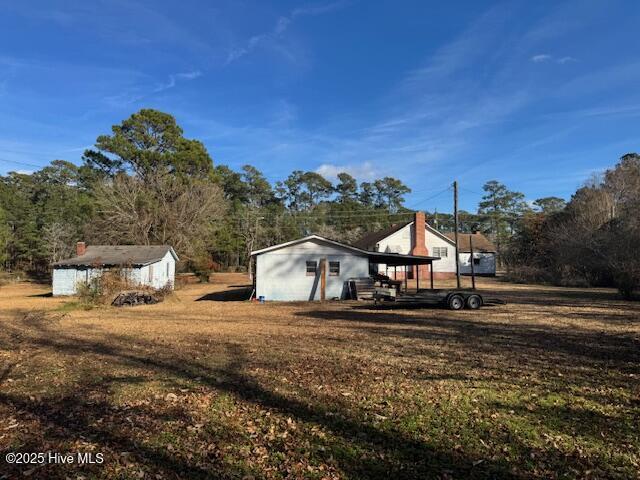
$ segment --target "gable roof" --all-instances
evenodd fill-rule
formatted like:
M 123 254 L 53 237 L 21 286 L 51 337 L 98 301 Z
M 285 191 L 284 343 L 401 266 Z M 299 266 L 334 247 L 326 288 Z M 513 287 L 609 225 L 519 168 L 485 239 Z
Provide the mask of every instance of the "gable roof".
M 458 251 L 462 253 L 470 253 L 470 242 L 473 238 L 473 246 L 474 252 L 492 253 L 497 251 L 495 246 L 481 233 L 458 233 Z M 455 242 L 455 235 L 452 231 L 444 234 L 447 237 L 453 242 Z
M 355 246 L 367 250 L 371 250 L 381 241 L 405 227 L 414 223 L 414 221 L 412 220 L 397 224 L 393 224 L 392 226 L 380 231 L 367 233 L 360 239 L 354 243 Z M 443 240 L 454 245 L 454 241 L 446 235 L 442 233 L 428 224 L 424 224 L 426 229 Z M 475 247 L 475 240 L 474 245 Z
M 173 248 L 167 245 L 91 245 L 86 247 L 86 251 L 83 255 L 59 261 L 52 264 L 54 267 L 77 266 L 91 266 L 95 265 L 106 266 L 123 266 L 127 265 L 136 266 L 143 266 L 158 262 L 169 252 L 177 262 L 179 259 Z
M 389 227 L 380 231 L 370 232 L 366 234 L 361 238 L 352 244 L 355 246 L 362 249 L 367 250 L 374 248 L 377 243 L 400 230 L 406 226 L 412 223 L 412 221 L 408 221 L 401 223 L 397 224 L 393 224 Z
M 250 255 L 252 256 L 283 248 L 308 241 L 315 240 L 330 244 L 338 247 L 343 248 L 354 251 L 356 253 L 364 254 L 365 255 L 369 253 L 357 247 L 339 242 L 328 239 L 314 234 L 302 238 L 268 247 L 258 250 L 252 251 Z
M 417 255 L 410 255 L 394 253 L 374 252 L 364 250 L 354 246 L 335 241 L 316 235 L 311 235 L 293 241 L 287 242 L 251 252 L 251 256 L 257 255 L 312 240 L 318 241 L 342 248 L 350 250 L 357 254 L 368 257 L 370 260 L 391 265 L 417 265 L 429 263 L 435 260 L 439 260 L 440 257 L 425 256 Z

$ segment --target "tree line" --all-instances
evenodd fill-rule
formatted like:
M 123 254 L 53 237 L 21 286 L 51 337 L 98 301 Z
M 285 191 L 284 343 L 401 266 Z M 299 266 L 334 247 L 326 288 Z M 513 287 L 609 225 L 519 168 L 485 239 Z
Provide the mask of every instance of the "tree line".
M 0 261 L 5 270 L 26 272 L 36 275 L 47 275 L 50 263 L 72 255 L 76 241 L 84 240 L 91 244 L 171 244 L 179 252 L 185 269 L 206 271 L 215 268 L 246 268 L 250 250 L 313 232 L 353 242 L 363 231 L 387 226 L 392 214 L 402 215 L 408 211 L 403 207 L 404 197 L 411 190 L 398 179 L 386 177 L 370 182 L 360 182 L 345 172 L 339 174 L 335 185 L 318 173 L 298 170 L 292 172 L 287 178 L 272 185 L 258 169 L 247 164 L 237 172 L 224 165 L 215 166 L 202 142 L 186 138 L 173 116 L 156 110 L 143 109 L 112 128 L 110 134 L 97 136 L 94 148 L 85 151 L 79 165 L 63 160 L 55 160 L 49 165 L 31 174 L 12 172 L 0 178 Z
M 600 175 L 593 178 L 576 191 L 566 206 L 549 215 L 527 214 L 519 222 L 506 252 L 506 260 L 513 276 L 528 281 L 542 281 L 565 285 L 615 286 L 628 299 L 640 288 L 640 165 L 640 154 L 630 153 L 623 156 L 617 164 Z
M 314 233 L 350 244 L 365 234 L 412 218 L 413 210 L 405 207 L 405 197 L 412 189 L 390 176 L 361 182 L 346 172 L 338 173 L 335 183 L 312 171 L 294 170 L 288 177 L 273 184 L 255 167 L 247 164 L 236 171 L 224 165 L 215 165 L 202 142 L 185 138 L 173 115 L 145 108 L 112 128 L 110 134 L 97 136 L 94 148 L 85 151 L 79 165 L 63 160 L 53 160 L 50 165 L 30 174 L 12 172 L 0 178 L 0 263 L 6 270 L 48 275 L 50 263 L 73 255 L 75 242 L 82 239 L 91 244 L 173 244 L 183 260 L 182 268 L 200 273 L 218 269 L 243 270 L 250 266 L 249 254 L 252 250 Z M 528 280 L 616 285 L 624 292 L 637 288 L 638 273 L 628 257 L 638 236 L 639 163 L 637 154 L 628 154 L 601 178 L 579 189 L 567 205 L 560 197 L 544 197 L 528 203 L 523 193 L 511 190 L 495 179 L 486 183 L 476 212 L 459 212 L 461 232 L 481 231 L 497 245 L 499 263 L 513 275 Z M 454 231 L 453 214 L 427 211 L 430 224 L 442 231 Z

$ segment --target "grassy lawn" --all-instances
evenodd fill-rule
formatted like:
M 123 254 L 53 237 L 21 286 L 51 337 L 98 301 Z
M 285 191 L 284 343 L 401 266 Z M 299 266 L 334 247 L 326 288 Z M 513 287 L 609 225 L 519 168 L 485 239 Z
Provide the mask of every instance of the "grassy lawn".
M 262 478 L 443 478 L 636 478 L 640 476 L 640 305 L 619 300 L 613 291 L 514 285 L 483 279 L 481 287 L 499 289 L 510 304 L 473 312 L 436 309 L 378 310 L 354 302 L 334 303 L 259 304 L 239 301 L 235 286 L 243 279 L 228 277 L 218 284 L 188 285 L 164 303 L 150 306 L 83 310 L 68 299 L 45 297 L 46 288 L 28 284 L 0 287 L 0 478 L 118 478 L 122 479 L 221 478 L 257 479 Z M 99 452 L 105 456 L 102 465 L 11 466 L 4 462 L 5 452 Z

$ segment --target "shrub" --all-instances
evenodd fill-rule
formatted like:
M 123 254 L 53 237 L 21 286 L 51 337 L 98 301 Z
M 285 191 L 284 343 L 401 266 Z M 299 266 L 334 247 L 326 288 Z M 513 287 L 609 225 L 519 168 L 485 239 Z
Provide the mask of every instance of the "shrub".
M 134 290 L 138 292 L 152 293 L 158 297 L 163 299 L 172 293 L 172 285 L 169 284 L 159 290 L 146 285 L 141 285 L 132 281 L 125 270 L 121 269 L 105 271 L 94 277 L 88 282 L 79 284 L 77 290 L 77 294 L 82 304 L 94 306 L 110 304 L 117 295 L 123 292 Z

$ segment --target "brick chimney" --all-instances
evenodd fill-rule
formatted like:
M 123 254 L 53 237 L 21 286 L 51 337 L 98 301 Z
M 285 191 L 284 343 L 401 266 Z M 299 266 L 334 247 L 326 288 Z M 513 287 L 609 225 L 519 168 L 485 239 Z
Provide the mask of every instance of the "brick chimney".
M 426 220 L 425 213 L 421 211 L 415 213 L 411 255 L 417 255 L 428 256 L 428 250 L 426 246 Z M 429 269 L 429 265 L 421 265 L 419 266 L 413 267 L 413 278 L 416 278 L 418 273 L 418 267 L 419 269 L 419 274 L 422 279 L 426 279 L 428 275 Z
M 81 256 L 85 254 L 86 250 L 86 246 L 85 242 L 79 241 L 76 245 L 76 252 L 77 256 Z
M 416 212 L 414 218 L 414 225 L 412 247 L 411 254 L 416 255 L 428 255 L 428 251 L 426 247 L 425 234 L 426 223 L 425 212 Z

